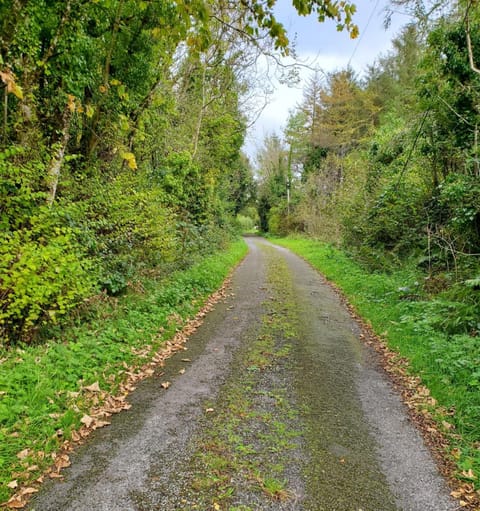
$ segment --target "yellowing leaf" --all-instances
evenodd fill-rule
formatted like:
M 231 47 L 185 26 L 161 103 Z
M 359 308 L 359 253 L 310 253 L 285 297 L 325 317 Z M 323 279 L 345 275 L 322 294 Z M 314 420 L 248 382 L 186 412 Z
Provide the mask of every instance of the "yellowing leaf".
M 133 170 L 137 169 L 137 165 L 135 157 L 136 156 L 132 153 L 130 152 L 126 152 L 121 154 L 122 158 L 126 161 L 129 168 Z
M 23 100 L 23 92 L 20 86 L 16 84 L 14 84 L 11 91 L 18 99 Z
M 73 113 L 74 113 L 76 109 L 75 98 L 74 96 L 69 94 L 68 97 L 68 101 L 67 106 L 70 112 Z
M 86 115 L 88 118 L 92 118 L 94 114 L 95 110 L 91 105 L 87 105 L 86 108 Z
M 15 76 L 11 71 L 7 69 L 6 71 L 0 71 L 0 78 L 6 86 L 8 93 L 13 93 L 18 99 L 23 100 L 23 92 L 21 88 L 15 81 Z
M 359 30 L 357 25 L 353 26 L 350 32 L 350 37 L 351 39 L 355 39 L 357 38 L 359 34 Z

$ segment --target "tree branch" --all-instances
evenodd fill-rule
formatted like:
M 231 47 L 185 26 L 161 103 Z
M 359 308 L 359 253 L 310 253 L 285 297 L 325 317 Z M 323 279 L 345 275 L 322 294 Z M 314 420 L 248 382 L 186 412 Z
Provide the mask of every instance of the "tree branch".
M 476 73 L 480 75 L 480 70 L 475 64 L 473 55 L 473 51 L 470 33 L 470 25 L 468 13 L 468 9 L 467 8 L 466 23 L 466 30 L 467 46 L 469 58 L 469 61 L 471 69 Z M 472 2 L 469 5 L 470 8 Z

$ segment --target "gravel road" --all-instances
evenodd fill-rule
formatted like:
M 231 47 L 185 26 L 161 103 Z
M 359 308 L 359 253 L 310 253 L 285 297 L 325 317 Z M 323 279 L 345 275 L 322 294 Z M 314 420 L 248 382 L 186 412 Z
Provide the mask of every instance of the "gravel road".
M 325 511 L 453 511 L 457 508 L 417 430 L 411 424 L 401 402 L 378 363 L 376 355 L 361 343 L 357 326 L 334 293 L 308 264 L 284 248 L 275 247 L 261 238 L 248 238 L 250 253 L 234 273 L 227 300 L 218 304 L 187 344 L 187 351 L 175 354 L 163 370 L 165 374 L 144 380 L 130 397 L 131 409 L 113 417 L 111 426 L 98 431 L 71 456 L 72 463 L 62 481 L 50 481 L 30 503 L 30 511 L 83 511 L 224 510 L 233 511 L 280 510 Z M 172 383 L 167 390 L 160 386 L 165 379 Z

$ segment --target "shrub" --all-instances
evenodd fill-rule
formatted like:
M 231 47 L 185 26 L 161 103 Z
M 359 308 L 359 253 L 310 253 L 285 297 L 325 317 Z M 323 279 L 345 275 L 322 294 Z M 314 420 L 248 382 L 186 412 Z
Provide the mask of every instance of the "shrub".
M 0 337 L 5 342 L 11 342 L 17 339 L 29 341 L 37 326 L 46 319 L 56 321 L 57 316 L 64 314 L 92 292 L 93 278 L 89 271 L 89 262 L 83 258 L 72 229 L 65 227 L 54 227 L 52 232 L 38 235 L 32 230 L 23 230 L 2 234 L 0 238 Z

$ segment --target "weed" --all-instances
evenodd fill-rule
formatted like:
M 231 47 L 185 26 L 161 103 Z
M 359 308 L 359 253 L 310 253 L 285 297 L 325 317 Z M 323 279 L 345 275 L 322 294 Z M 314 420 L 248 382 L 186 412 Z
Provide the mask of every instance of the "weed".
M 289 492 L 285 489 L 286 481 L 281 481 L 272 477 L 266 477 L 260 481 L 263 491 L 272 499 L 281 501 L 289 499 Z
M 288 463 L 290 454 L 297 446 L 299 433 L 292 428 L 292 423 L 298 418 L 286 391 L 278 388 L 272 389 L 268 381 L 270 371 L 275 371 L 278 365 L 288 363 L 286 356 L 291 348 L 290 340 L 295 336 L 295 307 L 285 307 L 285 301 L 289 301 L 288 278 L 285 263 L 272 250 L 268 254 L 268 277 L 274 293 L 264 302 L 265 312 L 259 326 L 255 327 L 236 356 L 233 372 L 216 402 L 208 404 L 218 412 L 214 418 L 209 418 L 208 422 L 194 446 L 195 450 L 191 463 L 196 475 L 190 485 L 196 494 L 189 497 L 205 509 L 222 500 L 222 505 L 233 504 L 234 499 L 245 498 L 245 494 L 254 494 L 256 499 L 263 498 L 282 500 L 289 498 L 285 476 L 285 467 Z M 247 511 L 251 509 L 248 505 L 231 506 L 226 509 Z

